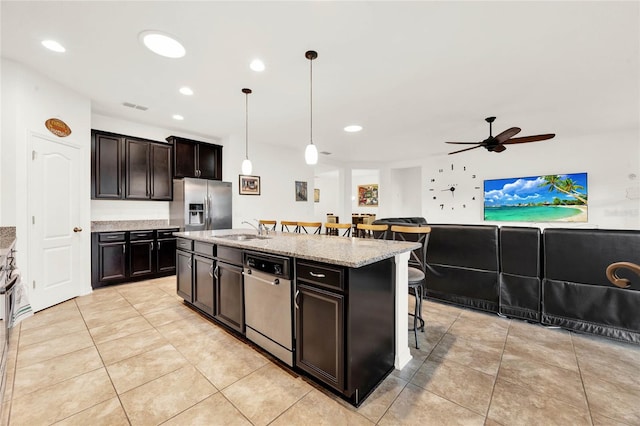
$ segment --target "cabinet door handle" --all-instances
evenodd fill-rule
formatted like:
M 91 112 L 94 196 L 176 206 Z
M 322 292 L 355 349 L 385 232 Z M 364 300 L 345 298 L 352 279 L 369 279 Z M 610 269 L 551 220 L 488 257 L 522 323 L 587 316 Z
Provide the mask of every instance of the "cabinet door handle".
M 209 272 L 210 277 L 214 278 L 212 277 L 214 277 L 213 268 L 213 262 L 210 267 Z
M 126 244 L 124 244 L 122 245 L 123 253 L 124 255 L 126 252 Z
M 219 265 L 216 265 L 216 268 L 214 270 L 214 274 L 213 274 L 216 279 L 219 279 L 220 275 L 220 272 Z
M 187 264 L 190 270 L 192 268 L 191 259 L 189 259 L 188 262 L 188 264 Z
M 152 242 L 150 243 L 151 251 L 155 250 L 154 249 L 154 243 Z
M 159 251 L 161 248 L 161 243 L 162 242 L 158 241 L 158 247 L 157 247 Z
M 295 309 L 299 309 L 298 300 L 299 290 L 296 290 L 296 292 L 294 298 L 294 303 Z
M 310 270 L 309 274 L 314 277 L 319 278 L 325 278 L 325 274 L 311 272 Z

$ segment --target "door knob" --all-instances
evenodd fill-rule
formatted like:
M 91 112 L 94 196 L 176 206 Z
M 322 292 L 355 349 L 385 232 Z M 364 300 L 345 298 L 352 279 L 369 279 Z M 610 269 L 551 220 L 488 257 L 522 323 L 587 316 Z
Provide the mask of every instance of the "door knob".
M 73 231 L 77 233 L 78 232 L 82 232 L 82 228 L 80 227 L 75 227 L 74 226 Z

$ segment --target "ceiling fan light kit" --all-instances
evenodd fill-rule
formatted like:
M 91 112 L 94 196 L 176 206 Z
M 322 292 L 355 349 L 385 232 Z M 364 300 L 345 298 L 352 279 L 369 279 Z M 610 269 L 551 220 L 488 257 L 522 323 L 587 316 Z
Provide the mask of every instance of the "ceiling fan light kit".
M 492 134 L 492 123 L 495 121 L 496 117 L 488 117 L 484 120 L 489 123 L 490 133 L 488 138 L 480 142 L 444 142 L 450 144 L 475 145 L 471 147 L 455 151 L 449 153 L 449 155 L 471 150 L 476 148 L 483 147 L 489 151 L 499 153 L 506 150 L 506 145 L 513 144 L 526 143 L 547 140 L 553 138 L 556 134 L 543 134 L 513 138 L 522 130 L 518 127 L 512 127 L 502 132 L 494 137 Z

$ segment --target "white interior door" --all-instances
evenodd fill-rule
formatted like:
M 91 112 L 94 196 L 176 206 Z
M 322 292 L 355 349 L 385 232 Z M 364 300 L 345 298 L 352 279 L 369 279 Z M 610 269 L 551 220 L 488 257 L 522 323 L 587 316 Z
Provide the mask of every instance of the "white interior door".
M 79 207 L 80 203 L 79 166 L 79 149 L 61 140 L 52 139 L 36 134 L 31 134 L 32 155 L 28 186 L 29 190 L 28 199 L 29 218 L 31 229 L 29 236 L 29 283 L 32 307 L 36 311 L 46 308 L 79 295 L 80 291 L 80 270 L 79 259 L 81 243 L 80 237 L 81 233 Z

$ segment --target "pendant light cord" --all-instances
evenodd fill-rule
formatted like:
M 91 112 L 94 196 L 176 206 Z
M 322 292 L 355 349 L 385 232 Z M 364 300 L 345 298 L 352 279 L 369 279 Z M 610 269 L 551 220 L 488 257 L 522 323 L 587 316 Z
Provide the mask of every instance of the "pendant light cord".
M 313 59 L 310 59 L 310 144 L 313 144 L 313 86 L 312 88 L 313 82 L 313 70 L 312 72 L 313 64 Z
M 245 158 L 248 159 L 248 93 L 245 93 L 246 96 L 245 101 Z

